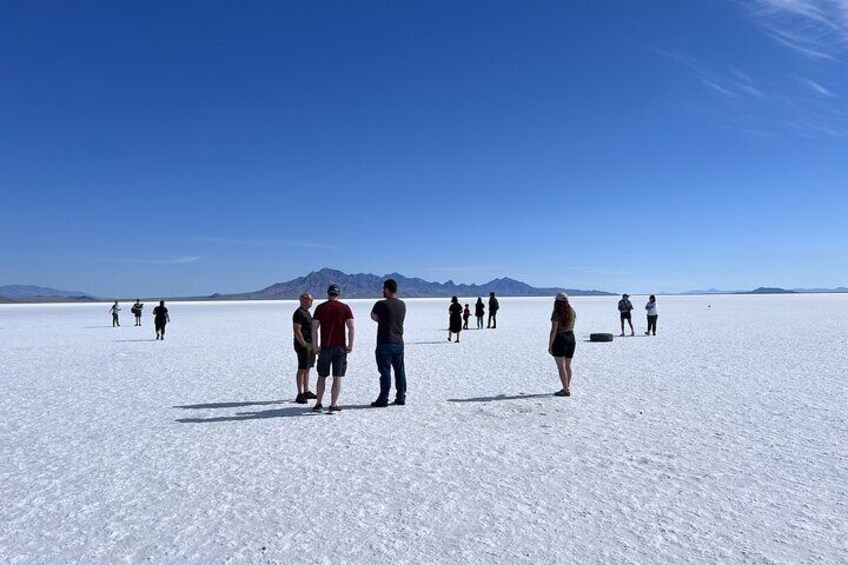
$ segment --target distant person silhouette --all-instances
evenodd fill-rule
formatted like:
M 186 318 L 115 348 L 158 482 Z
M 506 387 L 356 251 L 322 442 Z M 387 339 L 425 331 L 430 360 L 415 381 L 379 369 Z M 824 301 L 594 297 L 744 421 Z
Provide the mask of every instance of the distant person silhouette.
M 629 299 L 629 294 L 623 294 L 621 299 L 618 303 L 618 309 L 620 313 L 621 332 L 621 336 L 625 336 L 624 327 L 625 321 L 627 321 L 630 327 L 631 332 L 631 336 L 635 335 L 634 326 L 633 328 L 631 312 L 634 308 Z
M 380 375 L 380 392 L 378 398 L 371 403 L 371 407 L 386 407 L 391 389 L 391 373 L 393 368 L 395 379 L 395 396 L 394 405 L 405 405 L 407 384 L 405 372 L 403 332 L 406 313 L 406 305 L 402 300 L 396 297 L 398 287 L 395 279 L 388 279 L 384 281 L 382 290 L 384 299 L 376 302 L 371 310 L 371 317 L 378 325 L 375 355 L 378 371 Z
M 313 315 L 312 338 L 313 346 L 317 355 L 317 367 L 318 377 L 316 402 L 312 410 L 316 412 L 323 412 L 322 401 L 326 385 L 326 378 L 332 373 L 331 402 L 328 413 L 340 412 L 341 408 L 338 404 L 342 380 L 346 373 L 347 365 L 347 354 L 353 351 L 355 332 L 354 317 L 350 307 L 339 300 L 340 286 L 331 283 L 327 291 L 328 300 L 317 307 Z M 347 328 L 347 338 L 345 333 Z
M 489 316 L 487 326 L 487 328 L 496 329 L 497 325 L 497 321 L 496 317 L 499 309 L 499 304 L 498 300 L 495 296 L 495 292 L 490 292 L 489 303 Z
M 135 303 L 132 307 L 131 310 L 135 318 L 135 326 L 141 326 L 142 313 L 144 304 L 139 302 L 141 301 L 138 298 Z
M 485 307 L 481 297 L 478 297 L 477 301 L 475 305 L 475 314 L 477 321 L 477 329 L 483 329 L 484 325 Z
M 658 318 L 656 302 L 656 296 L 651 294 L 645 308 L 647 312 L 647 330 L 644 335 L 650 335 L 652 332 L 655 337 L 656 333 L 657 321 Z
M 456 343 L 459 343 L 460 339 L 460 334 L 462 327 L 462 313 L 463 309 L 459 302 L 457 297 L 453 296 L 451 299 L 451 303 L 449 307 L 449 332 L 448 341 L 452 341 L 452 334 L 456 332 Z
M 315 355 L 312 342 L 312 316 L 310 311 L 313 301 L 312 296 L 308 293 L 302 293 L 299 298 L 299 306 L 293 314 L 292 318 L 294 343 L 294 349 L 296 353 L 298 365 L 296 375 L 297 394 L 295 402 L 299 404 L 305 404 L 311 399 L 315 399 L 316 395 L 309 390 L 309 377 L 310 369 L 315 365 Z
M 118 301 L 115 301 L 111 308 L 108 310 L 111 314 L 112 318 L 112 327 L 120 327 L 119 318 L 119 313 L 121 309 L 118 304 Z
M 555 393 L 555 396 L 570 396 L 570 384 L 572 376 L 571 362 L 574 355 L 576 343 L 574 329 L 576 314 L 570 303 L 567 295 L 561 292 L 556 295 L 553 312 L 551 316 L 551 328 L 549 336 L 549 345 L 548 350 L 555 360 L 562 386 L 561 390 Z
M 468 322 L 471 315 L 469 304 L 465 304 L 465 305 L 462 316 L 463 318 L 463 330 L 465 330 L 469 329 L 468 326 Z
M 165 334 L 165 327 L 170 321 L 169 311 L 165 304 L 165 300 L 160 300 L 159 305 L 153 309 L 154 323 L 156 334 L 156 340 L 164 340 Z

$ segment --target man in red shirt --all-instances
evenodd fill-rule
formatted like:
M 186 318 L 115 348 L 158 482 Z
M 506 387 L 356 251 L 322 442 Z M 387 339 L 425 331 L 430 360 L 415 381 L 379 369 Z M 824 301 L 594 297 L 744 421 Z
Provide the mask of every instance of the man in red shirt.
M 323 412 L 322 400 L 325 389 L 326 379 L 332 372 L 331 404 L 329 408 L 330 413 L 341 411 L 338 402 L 342 378 L 345 374 L 347 366 L 347 354 L 353 350 L 354 338 L 354 316 L 349 306 L 339 301 L 340 287 L 332 283 L 327 290 L 328 300 L 317 307 L 313 315 L 312 340 L 314 350 L 318 357 L 317 362 L 318 381 L 317 386 L 317 399 L 312 411 Z M 320 347 L 317 345 L 320 332 Z

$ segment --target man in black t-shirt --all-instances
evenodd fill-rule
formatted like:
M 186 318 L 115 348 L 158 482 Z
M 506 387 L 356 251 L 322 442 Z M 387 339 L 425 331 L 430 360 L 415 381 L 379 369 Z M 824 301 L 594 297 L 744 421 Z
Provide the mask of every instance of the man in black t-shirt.
M 498 300 L 495 296 L 495 292 L 490 292 L 489 303 L 489 315 L 488 319 L 487 328 L 496 329 L 497 325 L 497 321 L 496 317 L 499 309 L 499 304 Z
M 169 310 L 165 306 L 164 300 L 161 300 L 158 307 L 153 308 L 154 323 L 156 334 L 156 340 L 164 340 L 165 330 L 166 324 L 170 322 Z
M 383 284 L 383 293 L 384 299 L 375 303 L 371 313 L 371 318 L 378 323 L 377 342 L 375 354 L 378 370 L 380 374 L 380 394 L 377 400 L 371 403 L 371 407 L 387 407 L 391 386 L 391 370 L 394 369 L 396 394 L 393 405 L 405 405 L 406 383 L 404 360 L 403 325 L 405 320 L 406 310 L 405 303 L 396 297 L 397 289 L 397 282 L 392 279 L 387 279 Z
M 309 373 L 315 362 L 315 355 L 312 343 L 312 316 L 310 310 L 313 300 L 310 294 L 304 293 L 299 298 L 299 306 L 295 311 L 292 317 L 294 341 L 294 349 L 297 355 L 298 366 L 296 376 L 297 394 L 295 402 L 299 404 L 306 404 L 309 399 L 315 399 L 316 395 L 309 390 Z

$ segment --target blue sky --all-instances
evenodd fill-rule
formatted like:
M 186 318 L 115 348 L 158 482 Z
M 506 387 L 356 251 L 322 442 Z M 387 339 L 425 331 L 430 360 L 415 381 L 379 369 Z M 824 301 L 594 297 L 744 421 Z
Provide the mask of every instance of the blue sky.
M 508 275 L 533 284 L 637 292 L 672 292 L 712 286 L 722 288 L 839 286 L 848 284 L 848 237 L 844 218 L 848 203 L 848 0 L 786 0 L 659 2 L 385 1 L 85 3 L 14 1 L 0 4 L 0 284 L 24 283 L 83 290 L 103 296 L 180 295 L 254 290 L 328 265 L 348 272 L 401 273 L 440 281 L 479 282 Z

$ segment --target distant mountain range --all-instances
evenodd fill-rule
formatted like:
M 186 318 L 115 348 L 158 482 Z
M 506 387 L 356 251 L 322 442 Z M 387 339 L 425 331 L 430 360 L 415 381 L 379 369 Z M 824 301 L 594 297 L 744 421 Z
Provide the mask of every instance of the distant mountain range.
M 687 295 L 712 295 L 735 294 L 804 294 L 827 293 L 848 293 L 848 288 L 844 287 L 839 287 L 831 289 L 819 288 L 810 289 L 804 288 L 785 289 L 777 287 L 760 287 L 753 290 L 721 290 L 713 288 L 705 290 L 692 290 L 681 293 Z
M 317 297 L 325 297 L 327 288 L 331 284 L 338 284 L 341 288 L 343 298 L 372 298 L 381 296 L 382 281 L 390 277 L 398 282 L 400 295 L 406 297 L 449 297 L 453 295 L 467 297 L 479 296 L 486 297 L 490 292 L 494 292 L 499 296 L 552 296 L 559 292 L 564 292 L 574 296 L 609 296 L 614 294 L 597 290 L 589 290 L 558 288 L 538 288 L 510 278 L 498 278 L 481 285 L 457 284 L 450 280 L 444 283 L 432 282 L 417 278 L 412 278 L 396 273 L 379 276 L 372 274 L 349 274 L 336 270 L 325 268 L 285 282 L 277 283 L 257 291 L 237 294 L 216 294 L 206 298 L 221 300 L 255 300 L 294 299 L 306 291 Z
M 457 284 L 450 280 L 444 283 L 433 282 L 418 278 L 412 278 L 396 273 L 379 276 L 372 274 L 349 274 L 333 269 L 325 268 L 291 280 L 274 284 L 257 291 L 232 294 L 215 294 L 207 296 L 165 298 L 171 300 L 265 300 L 294 299 L 304 292 L 308 292 L 317 297 L 323 297 L 328 286 L 334 283 L 341 286 L 343 298 L 372 298 L 380 296 L 382 283 L 387 278 L 393 278 L 398 281 L 401 295 L 405 297 L 449 297 L 454 295 L 463 297 L 488 296 L 488 292 L 494 292 L 499 296 L 551 296 L 559 292 L 565 292 L 573 296 L 612 296 L 616 293 L 597 290 L 572 289 L 555 287 L 539 288 L 511 278 L 498 278 L 481 285 Z M 92 302 L 110 300 L 79 291 L 70 291 L 31 285 L 0 285 L 0 303 L 81 302 Z M 691 290 L 681 294 L 688 295 L 753 294 L 838 293 L 848 293 L 848 287 L 807 289 L 803 288 L 786 289 L 774 287 L 760 287 L 753 290 L 721 290 L 713 288 L 702 290 Z M 157 299 L 161 297 L 147 297 L 147 299 Z
M 0 303 L 33 302 L 83 301 L 96 301 L 96 298 L 86 293 L 78 291 L 69 291 L 32 285 L 6 285 L 0 287 Z

